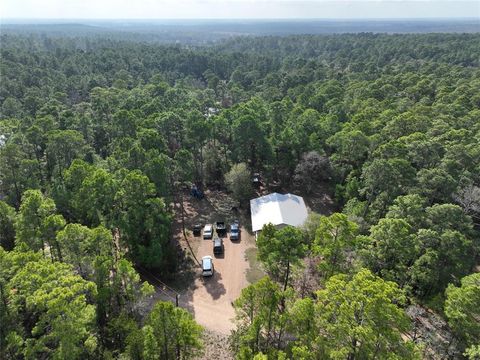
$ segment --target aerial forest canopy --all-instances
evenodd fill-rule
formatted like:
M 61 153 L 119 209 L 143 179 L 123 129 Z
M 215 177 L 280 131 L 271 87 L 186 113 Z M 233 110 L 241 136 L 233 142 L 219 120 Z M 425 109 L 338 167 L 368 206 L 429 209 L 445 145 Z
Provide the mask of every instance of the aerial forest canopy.
M 0 134 L 0 357 L 8 359 L 64 358 L 75 359 L 105 358 L 152 359 L 190 358 L 201 351 L 201 329 L 187 311 L 160 302 L 145 316 L 139 306 L 153 289 L 141 280 L 137 269 L 148 269 L 169 278 L 179 266 L 178 247 L 172 240 L 173 204 L 178 203 L 186 186 L 230 188 L 243 207 L 250 193 L 235 184 L 249 183 L 245 172 L 258 173 L 279 189 L 299 189 L 311 193 L 321 184 L 332 191 L 339 212 L 314 220 L 302 230 L 265 228 L 258 240 L 259 256 L 270 276 L 247 288 L 234 303 L 239 326 L 232 336 L 231 345 L 239 359 L 347 359 L 428 357 L 428 352 L 402 336 L 411 326 L 403 308 L 412 302 L 430 307 L 447 320 L 464 356 L 480 358 L 480 284 L 478 276 L 480 237 L 480 34 L 383 35 L 365 34 L 240 37 L 208 45 L 166 45 L 91 37 L 58 37 L 7 34 L 1 37 Z M 319 290 L 302 295 L 291 293 L 291 267 L 301 267 L 304 257 L 318 257 Z

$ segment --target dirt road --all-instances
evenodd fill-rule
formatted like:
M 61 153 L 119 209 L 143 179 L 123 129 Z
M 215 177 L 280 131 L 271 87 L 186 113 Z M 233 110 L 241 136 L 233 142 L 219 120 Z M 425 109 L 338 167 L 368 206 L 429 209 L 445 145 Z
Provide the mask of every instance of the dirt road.
M 249 263 L 244 252 L 253 245 L 248 240 L 246 231 L 242 228 L 242 238 L 238 241 L 232 241 L 227 237 L 223 238 L 225 250 L 223 256 L 215 256 L 213 262 L 214 262 L 215 272 L 213 277 L 205 278 L 201 277 L 200 272 L 195 278 L 194 283 L 185 293 L 181 295 L 180 302 L 181 306 L 189 309 L 194 315 L 197 322 L 203 326 L 213 331 L 223 334 L 229 334 L 234 327 L 232 320 L 235 316 L 232 304 L 234 300 L 238 298 L 242 289 L 248 285 L 246 277 L 246 272 L 249 268 Z M 196 255 L 199 260 L 204 256 L 208 255 L 213 256 L 213 245 L 212 240 L 204 240 L 200 237 L 190 239 L 196 249 Z
M 213 240 L 203 240 L 203 237 L 194 237 L 191 231 L 193 225 L 198 223 L 202 226 L 222 219 L 227 225 L 234 220 L 239 220 L 241 225 L 241 233 L 240 240 L 232 242 L 227 234 L 224 238 L 224 256 L 214 258 L 215 273 L 213 277 L 204 279 L 201 275 L 200 267 L 195 265 L 191 268 L 194 272 L 185 286 L 175 286 L 180 292 L 179 305 L 191 312 L 197 322 L 208 330 L 221 335 L 229 335 L 234 326 L 233 319 L 235 315 L 232 303 L 240 296 L 241 290 L 251 282 L 255 281 L 264 274 L 254 259 L 255 241 L 247 227 L 250 223 L 250 216 L 246 213 L 235 210 L 237 205 L 228 194 L 218 191 L 206 191 L 204 199 L 198 200 L 186 195 L 182 198 L 185 215 L 182 219 L 180 208 L 177 203 L 175 207 L 176 213 L 174 231 L 175 237 L 187 255 L 191 257 L 191 251 L 199 261 L 206 255 L 213 256 Z M 182 220 L 184 220 L 188 242 L 186 242 L 182 230 Z

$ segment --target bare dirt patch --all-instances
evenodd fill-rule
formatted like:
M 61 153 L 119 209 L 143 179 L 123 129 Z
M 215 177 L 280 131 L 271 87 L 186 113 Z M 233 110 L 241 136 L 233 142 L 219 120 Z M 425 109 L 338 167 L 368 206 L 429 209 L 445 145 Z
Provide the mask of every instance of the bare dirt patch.
M 209 278 L 202 278 L 199 270 L 193 284 L 181 295 L 180 304 L 190 309 L 193 313 L 197 322 L 208 329 L 224 334 L 229 334 L 234 327 L 232 320 L 235 314 L 232 304 L 240 295 L 242 289 L 248 285 L 246 277 L 246 272 L 249 268 L 249 264 L 245 257 L 245 250 L 250 246 L 244 238 L 238 242 L 233 242 L 228 239 L 224 239 L 224 245 L 225 251 L 223 256 L 215 257 L 213 261 L 215 269 L 214 275 Z M 209 255 L 213 255 L 213 245 L 211 240 L 203 240 L 201 237 L 188 240 L 196 243 L 196 255 L 199 260 L 204 256 Z
M 217 333 L 209 330 L 205 330 L 203 336 L 204 349 L 203 354 L 196 357 L 195 359 L 202 360 L 206 359 L 211 360 L 233 360 L 234 356 L 229 349 L 228 344 L 228 336 L 226 335 Z
M 180 288 L 179 304 L 190 311 L 194 316 L 197 322 L 211 332 L 226 336 L 234 329 L 233 319 L 235 315 L 232 304 L 240 295 L 242 289 L 263 275 L 258 263 L 252 254 L 256 253 L 255 241 L 245 224 L 251 224 L 248 212 L 237 209 L 237 205 L 225 192 L 215 191 L 206 191 L 204 199 L 198 200 L 184 194 L 184 219 L 186 231 L 186 239 L 183 233 L 180 206 L 176 206 L 175 238 L 181 246 L 185 253 L 200 261 L 203 256 L 209 255 L 214 257 L 215 274 L 210 278 L 203 278 L 195 259 L 191 268 L 193 275 L 190 283 L 183 286 L 179 283 L 175 284 L 176 289 Z M 230 241 L 228 234 L 223 238 L 224 244 L 224 254 L 220 256 L 213 256 L 213 244 L 212 240 L 205 240 L 201 237 L 194 237 L 191 230 L 194 224 L 214 223 L 218 220 L 229 224 L 234 220 L 240 220 L 241 234 L 239 241 Z M 252 273 L 256 276 L 246 276 Z

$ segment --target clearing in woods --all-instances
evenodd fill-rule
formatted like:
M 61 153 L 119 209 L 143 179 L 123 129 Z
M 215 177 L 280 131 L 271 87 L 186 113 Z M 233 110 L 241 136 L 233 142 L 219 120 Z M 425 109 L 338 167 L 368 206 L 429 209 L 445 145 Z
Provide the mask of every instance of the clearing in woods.
M 255 239 L 250 230 L 250 216 L 246 210 L 238 211 L 235 207 L 235 202 L 224 192 L 207 190 L 204 198 L 200 200 L 192 197 L 186 192 L 183 197 L 184 217 L 186 232 L 186 240 L 183 234 L 181 210 L 180 204 L 175 204 L 174 240 L 180 245 L 185 255 L 176 278 L 167 284 L 179 293 L 179 306 L 188 310 L 205 330 L 204 336 L 205 352 L 199 359 L 234 359 L 228 348 L 228 337 L 234 328 L 234 309 L 232 304 L 240 295 L 242 289 L 265 275 L 256 259 Z M 217 220 L 225 222 L 229 230 L 229 224 L 235 220 L 239 220 L 241 227 L 241 233 L 239 241 L 231 241 L 228 234 L 223 238 L 224 248 L 224 254 L 220 256 L 213 255 L 213 240 L 204 240 L 202 236 L 194 237 L 192 231 L 194 224 L 199 224 L 203 226 L 208 223 L 214 224 Z M 152 274 L 147 272 L 142 276 L 156 286 L 157 292 L 149 301 L 151 307 L 158 300 L 175 301 L 175 292 L 161 285 L 159 274 Z M 215 272 L 213 277 L 207 278 L 202 278 L 200 267 L 197 262 L 205 255 L 209 255 L 213 257 Z
M 197 322 L 207 329 L 222 334 L 229 335 L 234 326 L 233 320 L 234 316 L 233 301 L 239 297 L 242 289 L 252 282 L 257 280 L 265 274 L 260 269 L 258 263 L 247 254 L 256 251 L 254 238 L 249 230 L 250 220 L 246 211 L 235 211 L 235 202 L 225 193 L 218 191 L 207 191 L 204 199 L 200 200 L 188 196 L 184 196 L 185 223 L 187 239 L 186 241 L 182 232 L 181 216 L 176 216 L 175 237 L 188 255 L 192 251 L 199 262 L 204 255 L 210 255 L 214 257 L 215 274 L 210 278 L 201 277 L 199 266 L 193 268 L 191 273 L 193 277 L 189 286 L 181 292 L 180 305 L 192 312 Z M 213 256 L 213 240 L 204 240 L 202 236 L 194 237 L 191 230 L 196 222 L 203 226 L 207 223 L 214 223 L 218 220 L 223 221 L 228 225 L 234 220 L 239 220 L 241 227 L 241 236 L 239 241 L 231 241 L 228 234 L 224 238 L 224 254 L 220 256 Z M 175 208 L 180 212 L 179 205 Z
M 185 224 L 187 240 L 183 237 L 182 228 L 182 220 L 180 214 L 180 206 L 176 205 L 175 237 L 181 245 L 187 255 L 191 255 L 190 248 L 198 261 L 205 255 L 213 256 L 215 270 L 214 276 L 210 278 L 202 278 L 199 268 L 194 261 L 190 269 L 187 283 L 178 287 L 183 287 L 179 301 L 180 306 L 189 310 L 194 316 L 196 321 L 205 328 L 204 340 L 205 350 L 202 359 L 234 359 L 227 346 L 228 337 L 234 328 L 233 320 L 235 315 L 232 304 L 240 295 L 242 289 L 265 275 L 256 260 L 256 253 L 255 240 L 248 228 L 250 224 L 250 218 L 246 211 L 235 211 L 235 202 L 225 193 L 217 191 L 207 191 L 204 199 L 200 200 L 188 196 L 184 197 Z M 197 223 L 203 226 L 207 223 L 213 224 L 216 220 L 225 221 L 229 230 L 229 224 L 234 220 L 240 220 L 241 234 L 239 241 L 230 241 L 228 232 L 224 239 L 224 254 L 220 256 L 213 255 L 213 244 L 212 240 L 204 240 L 202 236 L 194 237 L 192 233 L 193 225 Z
M 234 309 L 232 304 L 241 295 L 241 290 L 251 283 L 255 282 L 265 275 L 256 257 L 255 237 L 251 232 L 250 215 L 247 209 L 237 210 L 235 201 L 225 192 L 207 190 L 202 200 L 191 197 L 186 191 L 183 195 L 183 202 L 186 240 L 182 230 L 181 204 L 175 204 L 174 238 L 180 245 L 186 257 L 176 279 L 170 285 L 179 292 L 179 306 L 191 312 L 197 322 L 205 328 L 204 342 L 205 346 L 205 351 L 201 359 L 234 359 L 228 348 L 228 337 L 234 328 Z M 228 232 L 224 239 L 224 255 L 214 257 L 212 240 L 204 240 L 202 236 L 194 237 L 192 231 L 194 224 L 201 224 L 202 228 L 207 223 L 213 224 L 217 221 L 225 221 L 228 229 L 230 223 L 235 220 L 240 220 L 241 234 L 239 241 L 231 241 Z M 332 202 L 330 197 L 326 196 L 324 191 L 319 191 L 322 196 L 314 196 L 308 199 L 309 204 L 311 209 L 324 213 L 330 213 L 332 209 Z M 207 254 L 214 258 L 215 275 L 210 278 L 203 278 L 197 261 Z M 153 300 L 173 300 L 172 295 L 159 290 Z

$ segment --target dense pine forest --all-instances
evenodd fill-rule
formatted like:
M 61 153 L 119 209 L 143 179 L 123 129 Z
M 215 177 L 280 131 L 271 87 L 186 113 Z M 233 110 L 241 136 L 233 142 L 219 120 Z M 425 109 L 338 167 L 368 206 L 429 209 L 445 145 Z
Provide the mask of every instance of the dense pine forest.
M 335 202 L 333 213 L 311 215 L 303 228 L 265 226 L 257 240 L 258 258 L 268 276 L 246 287 L 234 302 L 236 327 L 226 344 L 237 359 L 480 359 L 480 34 L 433 34 L 411 35 L 361 34 L 240 37 L 205 45 L 161 44 L 94 37 L 68 37 L 9 33 L 1 36 L 0 133 L 0 359 L 189 359 L 202 355 L 202 329 L 187 310 L 162 301 L 146 307 L 154 288 L 138 274 L 143 268 L 165 281 L 174 277 L 184 260 L 171 232 L 176 206 L 193 183 L 201 189 L 220 189 L 236 199 L 240 211 L 247 211 L 252 192 L 249 175 L 259 172 L 267 187 L 275 191 L 328 192 Z M 452 336 L 443 346 L 435 346 L 416 336 L 414 319 L 406 310 L 414 304 L 446 322 L 442 329 Z

